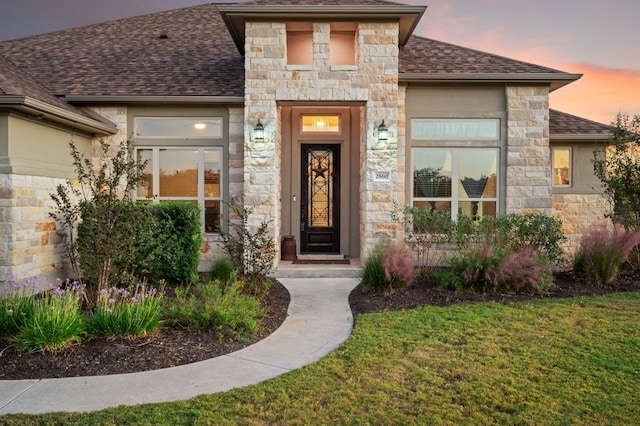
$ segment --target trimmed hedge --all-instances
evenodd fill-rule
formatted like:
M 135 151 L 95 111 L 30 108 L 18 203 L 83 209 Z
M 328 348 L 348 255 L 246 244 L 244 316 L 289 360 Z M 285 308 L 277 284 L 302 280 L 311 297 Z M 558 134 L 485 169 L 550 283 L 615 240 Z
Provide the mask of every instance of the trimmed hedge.
M 200 208 L 195 204 L 183 201 L 170 201 L 165 203 L 147 205 L 155 223 L 152 236 L 144 263 L 147 271 L 152 281 L 163 280 L 170 286 L 191 284 L 198 281 L 198 267 L 203 237 L 201 226 Z

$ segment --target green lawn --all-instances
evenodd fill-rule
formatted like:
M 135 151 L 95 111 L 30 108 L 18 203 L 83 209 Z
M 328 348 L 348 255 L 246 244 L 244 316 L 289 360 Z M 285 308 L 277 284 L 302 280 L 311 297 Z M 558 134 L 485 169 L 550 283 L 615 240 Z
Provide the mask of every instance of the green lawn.
M 422 308 L 410 311 L 362 315 L 358 320 L 352 337 L 336 351 L 317 363 L 261 384 L 225 393 L 199 397 L 189 401 L 118 408 L 87 414 L 55 414 L 39 416 L 6 416 L 0 419 L 0 424 L 169 424 L 404 424 L 514 424 L 553 425 L 558 424 L 621 425 L 640 424 L 640 293 L 619 293 L 608 296 L 561 300 L 539 300 L 510 306 L 493 303 Z

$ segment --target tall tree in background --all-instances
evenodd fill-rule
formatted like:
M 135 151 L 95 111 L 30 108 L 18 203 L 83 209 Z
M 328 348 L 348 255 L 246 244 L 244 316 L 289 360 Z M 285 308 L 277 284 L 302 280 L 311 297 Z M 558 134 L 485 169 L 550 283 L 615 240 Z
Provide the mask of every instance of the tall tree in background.
M 618 223 L 628 230 L 640 231 L 640 115 L 631 116 L 624 114 L 618 114 L 612 125 L 608 148 L 594 151 L 594 157 L 593 161 L 595 174 L 603 184 L 604 192 L 614 207 L 610 216 L 614 223 Z

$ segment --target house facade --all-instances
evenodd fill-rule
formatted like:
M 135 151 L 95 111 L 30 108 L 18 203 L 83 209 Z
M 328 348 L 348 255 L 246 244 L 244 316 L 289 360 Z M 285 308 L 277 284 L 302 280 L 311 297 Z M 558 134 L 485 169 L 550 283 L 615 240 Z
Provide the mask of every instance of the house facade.
M 581 76 L 413 35 L 427 8 L 377 0 L 339 1 L 256 0 L 242 3 L 197 6 L 0 43 L 0 270 L 21 279 L 34 276 L 54 277 L 65 273 L 61 241 L 48 214 L 52 207 L 49 196 L 58 184 L 74 176 L 67 143 L 72 140 L 86 155 L 93 156 L 100 141 L 116 144 L 131 139 L 138 159 L 148 161 L 147 178 L 135 194 L 138 200 L 188 200 L 201 205 L 205 240 L 202 250 L 202 267 L 223 254 L 219 232 L 229 214 L 226 201 L 251 207 L 250 226 L 266 222 L 277 242 L 284 236 L 294 236 L 299 254 L 339 254 L 352 259 L 362 258 L 380 241 L 403 239 L 402 231 L 390 216 L 395 206 L 407 204 L 449 211 L 454 219 L 461 214 L 485 215 L 538 212 L 560 218 L 570 239 L 567 250 L 573 250 L 588 228 L 602 224 L 608 207 L 599 191 L 590 161 L 594 148 L 606 144 L 609 127 L 549 108 L 549 94 Z

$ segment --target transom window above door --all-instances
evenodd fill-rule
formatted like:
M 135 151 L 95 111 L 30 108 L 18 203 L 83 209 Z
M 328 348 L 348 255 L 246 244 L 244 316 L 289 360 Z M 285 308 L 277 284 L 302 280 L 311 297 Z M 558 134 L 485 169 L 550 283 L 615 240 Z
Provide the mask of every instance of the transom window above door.
M 340 133 L 341 130 L 340 125 L 340 115 L 303 115 L 301 118 L 301 126 L 302 132 L 319 133 Z

